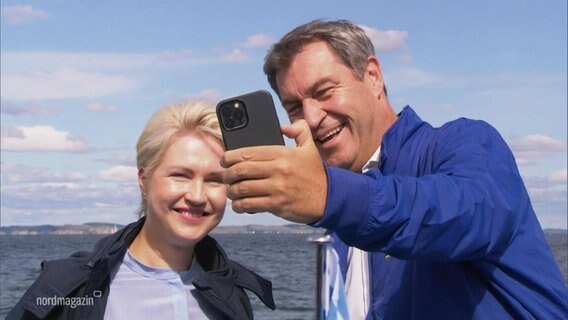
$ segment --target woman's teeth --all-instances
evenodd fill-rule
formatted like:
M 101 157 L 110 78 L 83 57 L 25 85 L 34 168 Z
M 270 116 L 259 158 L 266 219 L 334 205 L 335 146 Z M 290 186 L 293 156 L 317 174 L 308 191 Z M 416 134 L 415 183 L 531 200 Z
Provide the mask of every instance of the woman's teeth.
M 182 210 L 176 210 L 176 212 L 180 214 L 185 216 L 196 217 L 200 217 L 205 216 L 205 213 L 203 212 L 194 211 Z

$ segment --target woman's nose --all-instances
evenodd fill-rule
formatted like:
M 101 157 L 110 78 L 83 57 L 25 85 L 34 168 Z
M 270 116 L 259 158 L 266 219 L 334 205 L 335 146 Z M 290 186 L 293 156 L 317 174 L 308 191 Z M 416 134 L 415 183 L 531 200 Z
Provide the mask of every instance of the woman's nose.
M 203 182 L 201 181 L 196 180 L 192 180 L 188 185 L 185 191 L 185 193 L 184 198 L 189 202 L 195 205 L 200 205 L 205 203 L 206 201 L 206 194 Z

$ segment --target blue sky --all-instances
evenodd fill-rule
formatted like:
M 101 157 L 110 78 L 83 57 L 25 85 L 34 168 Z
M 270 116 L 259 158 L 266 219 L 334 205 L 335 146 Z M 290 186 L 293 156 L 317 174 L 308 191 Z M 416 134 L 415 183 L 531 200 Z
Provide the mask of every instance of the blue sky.
M 134 145 L 146 121 L 154 111 L 165 104 L 189 98 L 207 99 L 214 103 L 223 98 L 260 89 L 270 90 L 262 71 L 264 55 L 271 44 L 293 27 L 317 18 L 351 20 L 363 26 L 373 41 L 383 69 L 391 103 L 397 112 L 410 104 L 423 119 L 437 126 L 459 117 L 482 119 L 496 127 L 513 150 L 537 215 L 543 227 L 567 228 L 567 4 L 566 0 L 532 1 L 267 1 L 2 1 L 1 6 L 1 225 L 85 223 L 94 221 L 124 223 L 136 220 L 134 213 L 139 200 L 136 178 Z M 287 223 L 268 214 L 236 215 L 228 209 L 222 225 Z M 289 122 L 279 108 L 281 123 Z

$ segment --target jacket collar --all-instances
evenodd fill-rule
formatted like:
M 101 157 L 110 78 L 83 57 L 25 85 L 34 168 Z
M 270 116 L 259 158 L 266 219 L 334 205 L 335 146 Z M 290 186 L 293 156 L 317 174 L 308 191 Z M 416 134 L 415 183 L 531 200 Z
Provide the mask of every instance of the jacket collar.
M 229 260 L 226 254 L 216 240 L 209 236 L 207 236 L 195 246 L 195 252 L 198 261 L 203 268 L 205 273 L 193 281 L 194 285 L 202 290 L 206 290 L 216 288 L 215 292 L 219 294 L 227 295 L 224 300 L 229 300 L 228 298 L 232 293 L 233 285 L 252 291 L 268 307 L 274 310 L 275 306 L 272 294 L 272 283 L 234 261 Z
M 100 260 L 106 258 L 115 258 L 113 260 L 122 258 L 128 247 L 141 230 L 146 217 L 142 217 L 137 221 L 130 224 L 111 235 L 103 238 L 95 245 L 94 254 L 87 264 L 91 267 Z M 109 261 L 112 262 L 119 262 L 117 261 Z M 111 265 L 115 265 L 111 263 Z
M 381 172 L 392 172 L 398 161 L 399 152 L 407 140 L 424 124 L 426 124 L 415 112 L 411 107 L 407 105 L 403 109 L 398 115 L 398 118 L 389 129 L 385 132 L 381 146 L 380 165 Z
M 85 252 L 78 252 L 73 254 L 67 259 L 42 262 L 42 271 L 35 287 L 31 289 L 28 297 L 22 306 L 39 318 L 45 318 L 57 305 L 53 303 L 38 305 L 37 299 L 54 297 L 65 298 L 86 282 L 90 278 L 89 286 L 85 292 L 85 296 L 94 297 L 93 291 L 100 289 L 102 283 L 108 274 L 104 274 L 120 261 L 128 246 L 140 230 L 144 222 L 144 217 L 132 223 L 113 234 L 105 237 L 98 242 L 93 253 Z
M 110 285 L 110 281 L 108 277 L 113 268 L 121 262 L 129 246 L 141 230 L 146 218 L 144 216 L 137 221 L 130 224 L 113 234 L 100 240 L 95 247 L 94 252 L 91 258 L 86 264 L 92 271 L 89 276 L 89 280 L 85 291 L 87 295 L 91 295 L 95 291 L 100 290 Z
M 130 244 L 141 230 L 145 220 L 145 216 L 137 221 L 128 225 L 115 233 L 100 240 L 96 245 L 93 253 L 81 252 L 75 253 L 69 259 L 46 262 L 42 262 L 42 268 L 45 267 L 45 271 L 39 276 L 47 278 L 38 283 L 24 303 L 23 308 L 28 310 L 39 318 L 44 318 L 57 306 L 53 304 L 38 305 L 35 299 L 43 297 L 67 297 L 89 279 L 85 294 L 93 297 L 93 291 L 102 289 L 111 271 L 121 260 Z M 259 276 L 237 263 L 229 260 L 220 245 L 208 235 L 196 245 L 195 251 L 197 259 L 206 273 L 194 280 L 194 285 L 207 289 L 215 288 L 218 294 L 218 288 L 228 288 L 232 290 L 234 284 L 254 292 L 270 309 L 275 309 L 271 282 Z

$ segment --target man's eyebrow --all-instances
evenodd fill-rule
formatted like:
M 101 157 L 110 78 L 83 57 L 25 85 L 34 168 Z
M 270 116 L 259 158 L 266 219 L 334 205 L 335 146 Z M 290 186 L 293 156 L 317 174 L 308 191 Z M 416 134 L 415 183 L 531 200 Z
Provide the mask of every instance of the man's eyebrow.
M 281 102 L 282 105 L 286 110 L 286 106 L 289 105 L 293 105 L 299 102 L 299 100 L 294 98 L 292 99 L 283 99 Z
M 333 82 L 332 78 L 326 77 L 317 81 L 305 90 L 305 94 L 308 95 L 313 95 L 314 92 L 321 86 L 329 82 Z M 294 98 L 290 99 L 282 99 L 281 103 L 282 103 L 283 106 L 297 103 L 300 101 L 297 99 Z
M 309 87 L 306 91 L 306 93 L 312 94 L 321 86 L 329 82 L 333 82 L 333 80 L 332 79 L 328 77 L 325 77 L 317 81 Z

